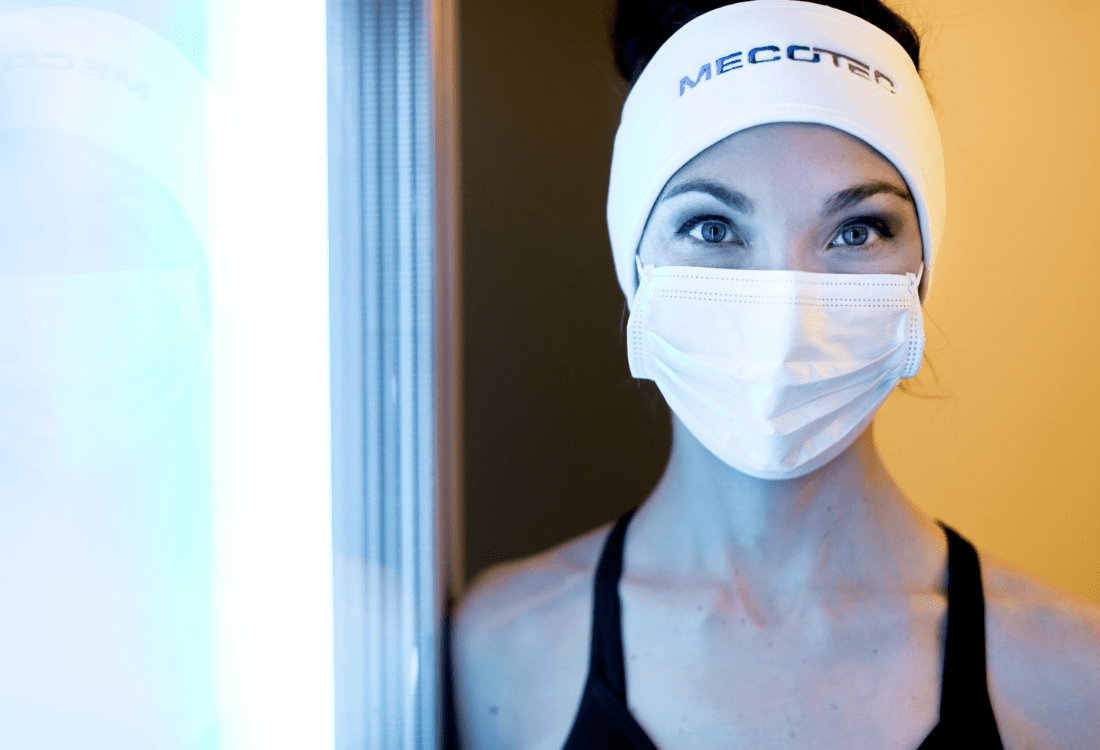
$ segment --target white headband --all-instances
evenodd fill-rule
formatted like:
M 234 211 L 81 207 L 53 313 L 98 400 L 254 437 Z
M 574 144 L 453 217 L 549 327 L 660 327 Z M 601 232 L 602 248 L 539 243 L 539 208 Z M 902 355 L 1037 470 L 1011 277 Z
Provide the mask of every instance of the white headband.
M 0 129 L 46 129 L 79 135 L 121 157 L 156 179 L 171 195 L 201 242 L 207 239 L 207 133 L 211 93 L 205 78 L 166 40 L 140 23 L 110 12 L 80 7 L 50 7 L 0 14 Z
M 668 179 L 696 155 L 729 135 L 757 125 L 781 122 L 817 123 L 831 126 L 863 140 L 892 162 L 904 178 L 915 201 L 923 243 L 924 267 L 922 293 L 930 287 L 935 251 L 942 239 L 946 208 L 942 149 L 934 114 L 913 62 L 898 42 L 881 29 L 853 15 L 832 8 L 798 0 L 751 0 L 704 13 L 683 26 L 658 50 L 633 87 L 625 103 L 614 145 L 607 209 L 608 224 L 618 280 L 629 303 L 637 287 L 635 254 L 652 207 Z

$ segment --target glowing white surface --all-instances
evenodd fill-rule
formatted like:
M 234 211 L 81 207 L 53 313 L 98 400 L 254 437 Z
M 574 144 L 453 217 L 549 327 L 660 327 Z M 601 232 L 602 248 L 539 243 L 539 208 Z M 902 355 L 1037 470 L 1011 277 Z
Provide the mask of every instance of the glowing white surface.
M 332 583 L 329 399 L 325 5 L 321 3 L 301 3 L 290 13 L 257 0 L 242 0 L 210 7 L 210 72 L 226 108 L 211 119 L 212 163 L 211 199 L 214 380 L 215 576 L 218 589 L 219 693 L 223 749 L 333 747 Z

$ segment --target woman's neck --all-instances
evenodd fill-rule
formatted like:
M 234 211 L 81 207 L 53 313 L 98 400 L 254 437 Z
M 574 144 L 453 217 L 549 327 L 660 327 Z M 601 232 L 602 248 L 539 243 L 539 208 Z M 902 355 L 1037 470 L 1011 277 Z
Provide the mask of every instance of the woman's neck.
M 870 426 L 835 460 L 805 476 L 788 480 L 760 480 L 733 469 L 708 451 L 674 415 L 672 454 L 661 480 L 632 523 L 626 563 L 639 573 L 712 581 L 725 588 L 751 612 L 764 621 L 784 621 L 807 597 L 837 607 L 836 597 L 890 599 L 916 587 L 934 586 L 936 546 L 943 537 L 932 521 L 912 507 L 891 478 L 875 447 Z

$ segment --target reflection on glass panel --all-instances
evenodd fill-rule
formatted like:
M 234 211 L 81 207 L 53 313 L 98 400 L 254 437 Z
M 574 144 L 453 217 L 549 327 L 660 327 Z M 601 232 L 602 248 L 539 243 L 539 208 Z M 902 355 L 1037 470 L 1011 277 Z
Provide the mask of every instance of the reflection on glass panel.
M 39 0 L 0 0 L 0 745 L 5 749 L 108 748 L 269 749 L 332 746 L 332 571 L 329 427 L 324 4 L 306 4 L 291 18 L 258 0 L 85 0 L 61 7 Z
M 194 63 L 201 63 L 202 9 L 193 3 L 147 4 L 131 17 L 122 3 L 93 7 L 36 7 L 9 3 L 0 9 L 0 378 L 0 718 L 5 748 L 189 748 L 217 746 L 210 459 L 210 351 L 204 191 L 206 82 Z M 190 41 L 181 49 L 146 24 L 168 23 Z

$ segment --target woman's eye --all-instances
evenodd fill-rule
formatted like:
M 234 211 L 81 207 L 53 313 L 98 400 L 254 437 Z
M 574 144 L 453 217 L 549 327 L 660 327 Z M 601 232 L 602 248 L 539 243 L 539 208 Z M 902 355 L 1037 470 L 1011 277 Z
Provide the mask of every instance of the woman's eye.
M 842 229 L 838 236 L 839 241 L 833 244 L 850 245 L 861 245 L 867 242 L 869 235 L 869 229 L 864 226 L 852 226 Z
M 863 223 L 851 224 L 840 229 L 833 239 L 831 244 L 841 246 L 861 246 L 881 237 L 892 237 L 891 233 L 884 224 L 877 222 L 875 224 Z
M 732 238 L 732 231 L 724 222 L 716 220 L 704 220 L 699 222 L 690 230 L 689 235 L 699 240 L 709 243 L 719 243 Z

